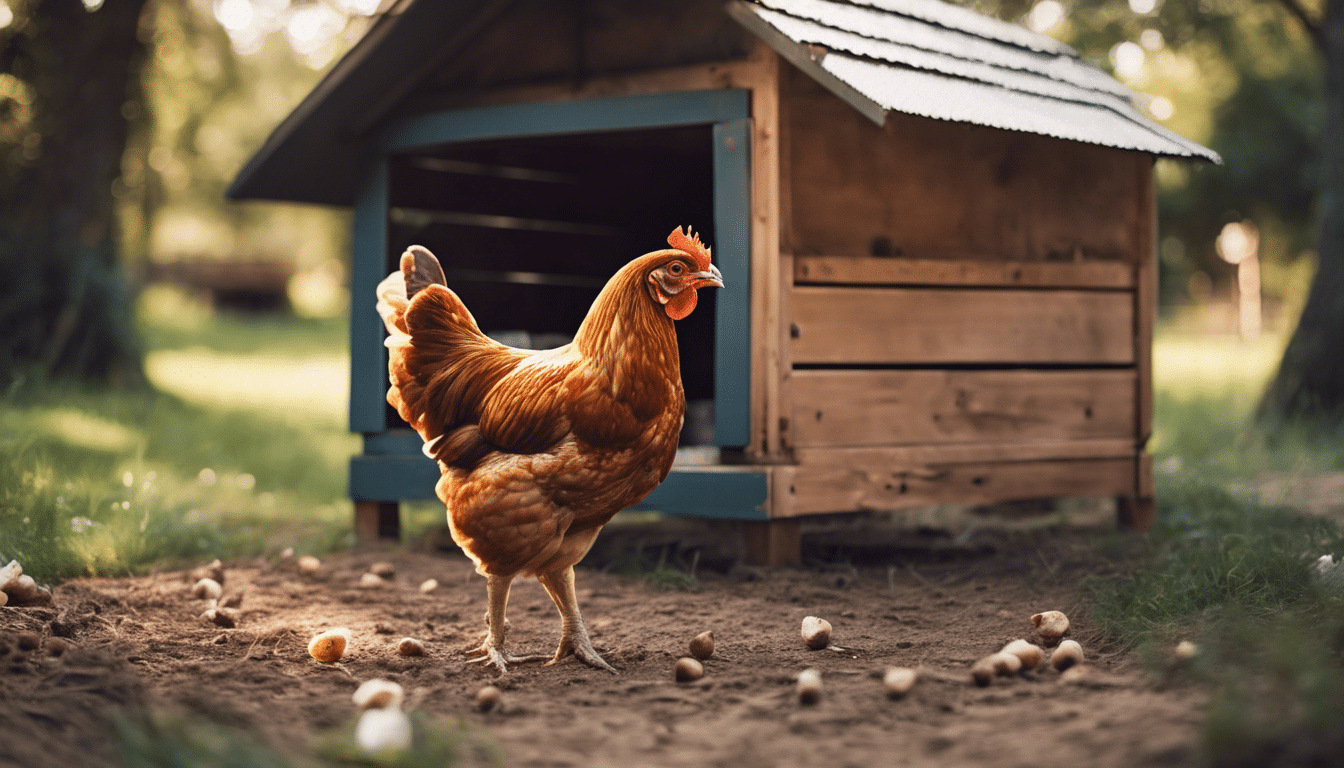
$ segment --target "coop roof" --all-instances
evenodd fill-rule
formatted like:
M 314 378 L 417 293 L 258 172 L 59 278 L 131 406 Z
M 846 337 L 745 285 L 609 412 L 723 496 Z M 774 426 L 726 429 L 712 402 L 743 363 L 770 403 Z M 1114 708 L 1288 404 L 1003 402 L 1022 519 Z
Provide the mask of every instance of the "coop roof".
M 936 0 L 728 0 L 726 13 L 783 57 L 880 125 L 889 111 L 1031 133 L 1162 156 L 1220 161 L 1216 153 L 1171 131 L 1145 116 L 1135 105 L 1142 97 L 1082 59 L 1074 49 L 1049 37 Z M 227 192 L 232 199 L 257 198 L 344 205 L 353 203 L 370 159 L 365 136 L 442 63 L 483 29 L 507 21 L 508 0 L 445 3 L 426 0 L 389 0 L 366 34 L 282 123 L 240 173 Z

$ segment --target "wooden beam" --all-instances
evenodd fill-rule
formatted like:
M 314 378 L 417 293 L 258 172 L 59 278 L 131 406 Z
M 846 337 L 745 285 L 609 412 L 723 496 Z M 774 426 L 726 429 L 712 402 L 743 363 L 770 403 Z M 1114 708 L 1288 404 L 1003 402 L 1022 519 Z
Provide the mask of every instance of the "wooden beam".
M 1042 262 L 1001 261 L 988 257 L 973 259 L 964 257 L 941 259 L 823 256 L 802 256 L 794 258 L 794 279 L 799 284 L 918 285 L 1119 289 L 1132 289 L 1136 283 L 1133 264 L 1116 261 Z
M 790 298 L 797 334 L 792 343 L 793 363 L 880 364 L 998 363 L 1011 364 L 1131 364 L 1134 359 L 1134 299 L 1128 291 L 900 288 L 796 287 Z
M 795 478 L 795 504 L 790 513 L 796 515 L 858 511 L 891 511 L 914 507 L 948 503 L 969 504 L 989 504 L 1009 501 L 1068 496 L 1121 496 L 1135 486 L 1135 462 L 1132 455 L 1123 458 L 1063 459 L 1033 461 L 939 464 L 911 467 L 892 465 L 882 469 L 835 463 L 798 465 Z
M 1065 459 L 1093 459 L 1134 458 L 1134 445 L 1127 439 L 1093 439 L 1089 440 L 1050 440 L 988 443 L 840 448 L 799 448 L 796 452 L 799 464 L 794 471 L 802 471 L 805 467 L 837 465 L 853 467 L 863 471 L 911 471 L 926 467 L 959 464 L 1007 463 Z
M 752 88 L 751 236 L 752 306 L 751 320 L 752 358 L 752 440 L 747 447 L 747 454 L 757 462 L 779 461 L 784 459 L 780 436 L 780 419 L 787 417 L 781 401 L 780 378 L 783 339 L 779 329 L 784 323 L 782 312 L 782 279 L 780 259 L 780 229 L 779 58 L 763 46 L 757 46 L 753 53 L 759 78 Z
M 1092 369 L 1051 371 L 1016 370 L 996 371 L 924 370 L 798 370 L 793 375 L 793 437 L 796 447 L 888 446 L 902 444 L 930 444 L 1114 438 L 1133 446 L 1132 433 L 1135 415 L 1135 373 L 1131 370 Z
M 384 541 L 394 541 L 400 538 L 399 504 L 395 501 L 361 501 L 355 503 L 355 534 L 356 544 L 360 546 L 369 546 Z

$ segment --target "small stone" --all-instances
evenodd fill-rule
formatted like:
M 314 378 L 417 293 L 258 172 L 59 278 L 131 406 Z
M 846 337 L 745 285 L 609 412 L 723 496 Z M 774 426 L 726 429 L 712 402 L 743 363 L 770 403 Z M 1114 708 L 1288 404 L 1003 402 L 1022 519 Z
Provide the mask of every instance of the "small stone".
M 689 643 L 689 651 L 694 658 L 702 660 L 710 658 L 714 652 L 715 645 L 712 631 L 705 631 L 695 636 Z
M 221 585 L 224 583 L 225 579 L 224 567 L 219 559 L 215 559 L 210 563 L 192 569 L 189 573 L 189 581 L 198 582 L 204 579 L 210 579 Z
M 399 641 L 397 648 L 399 653 L 404 656 L 421 656 L 425 655 L 425 647 L 421 641 L 410 637 L 405 637 Z
M 809 668 L 804 670 L 798 675 L 796 693 L 800 703 L 806 705 L 816 704 L 820 700 L 822 693 L 822 678 L 819 669 Z
M 59 657 L 63 655 L 70 647 L 70 643 L 62 638 L 53 636 L 47 639 L 45 645 L 45 650 L 50 656 Z
M 704 673 L 703 665 L 696 659 L 688 657 L 681 657 L 676 663 L 674 669 L 674 675 L 677 682 L 691 682 L 700 679 Z
M 350 639 L 351 631 L 342 627 L 317 634 L 309 643 L 308 651 L 313 658 L 324 663 L 333 663 L 340 660 L 344 654 Z
M 210 608 L 201 614 L 201 618 L 206 621 L 222 628 L 232 628 L 236 627 L 238 617 L 235 611 L 223 608 Z
M 808 616 L 803 619 L 801 629 L 802 638 L 809 649 L 818 650 L 826 648 L 830 642 L 832 627 L 828 621 L 814 616 Z
M 198 599 L 215 600 L 219 599 L 222 594 L 222 586 L 215 579 L 207 577 L 203 577 L 194 584 L 191 590 L 191 594 Z
M 899 667 L 894 667 L 886 670 L 883 679 L 883 684 L 889 698 L 896 699 L 903 698 L 913 687 L 918 679 L 918 672 L 914 669 Z
M 372 573 L 365 573 L 362 574 L 357 585 L 361 588 L 367 589 L 380 587 L 385 584 L 384 579 Z
M 502 701 L 502 693 L 499 688 L 492 685 L 487 685 L 478 690 L 475 696 L 475 704 L 477 709 L 482 712 L 489 712 L 499 707 Z
M 395 577 L 396 569 L 394 564 L 390 562 L 377 562 L 370 566 L 369 572 L 385 580 L 390 580 Z
M 427 594 L 435 590 L 439 585 L 436 579 L 431 578 L 426 580 L 419 585 L 419 591 L 424 594 Z
M 38 633 L 30 631 L 24 631 L 16 634 L 15 637 L 16 644 L 19 650 L 29 652 L 37 650 L 41 646 L 42 638 Z
M 303 555 L 298 558 L 297 565 L 300 572 L 307 575 L 312 575 L 317 573 L 321 568 L 322 562 L 317 558 L 310 555 Z

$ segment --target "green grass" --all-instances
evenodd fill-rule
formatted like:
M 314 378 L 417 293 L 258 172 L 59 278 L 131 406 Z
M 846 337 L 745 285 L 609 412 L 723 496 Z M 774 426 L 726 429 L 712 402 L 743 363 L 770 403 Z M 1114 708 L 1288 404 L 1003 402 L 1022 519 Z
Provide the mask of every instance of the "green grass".
M 1336 474 L 1344 464 L 1344 445 L 1309 425 L 1299 425 L 1268 437 L 1257 428 L 1252 417 L 1258 397 L 1278 360 L 1282 341 L 1271 337 L 1245 344 L 1236 338 L 1160 333 L 1154 349 L 1155 419 L 1153 443 L 1159 512 L 1155 530 L 1141 539 L 1126 537 L 1105 543 L 1101 549 L 1131 566 L 1125 579 L 1092 579 L 1085 585 L 1092 621 L 1113 646 L 1136 648 L 1158 674 L 1207 686 L 1213 693 L 1204 732 L 1205 760 L 1214 765 L 1308 764 L 1311 759 L 1334 759 L 1344 747 L 1344 595 L 1324 589 L 1312 577 L 1309 566 L 1322 554 L 1344 555 L 1344 533 L 1338 520 L 1283 506 L 1264 490 L 1266 476 Z M 1198 642 L 1202 652 L 1188 668 L 1175 663 L 1169 651 L 1180 638 Z
M 349 544 L 352 513 L 345 487 L 348 459 L 359 443 L 343 426 L 346 383 L 343 323 L 219 316 L 186 301 L 168 306 L 142 301 L 139 315 L 148 346 L 153 391 L 107 391 L 33 380 L 21 381 L 0 395 L 0 559 L 17 558 L 39 582 L 79 575 L 113 575 L 184 564 L 204 558 L 261 554 L 291 545 L 302 551 L 320 552 Z M 192 365 L 155 371 L 155 355 L 189 355 Z M 247 349 L 255 379 L 236 375 L 238 349 Z

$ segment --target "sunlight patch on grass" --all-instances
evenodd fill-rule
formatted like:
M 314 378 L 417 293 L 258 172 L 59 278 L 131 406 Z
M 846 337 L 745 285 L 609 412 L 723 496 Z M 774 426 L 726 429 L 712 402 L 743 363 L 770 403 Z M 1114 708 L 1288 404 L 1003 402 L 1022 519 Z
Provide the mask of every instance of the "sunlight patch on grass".
M 74 447 L 113 453 L 127 452 L 143 446 L 146 436 L 144 432 L 98 416 L 70 408 L 40 409 L 19 415 L 15 420 L 23 422 L 37 433 L 42 434 Z M 1 422 L 11 429 L 17 425 L 7 423 L 9 418 Z
M 320 421 L 325 424 L 342 424 L 346 417 L 349 393 L 349 359 L 347 355 L 324 355 L 304 356 L 298 351 L 294 356 L 229 354 L 194 346 L 189 349 L 151 352 L 146 358 L 146 373 L 157 388 L 202 406 L 244 409 L 299 421 Z

